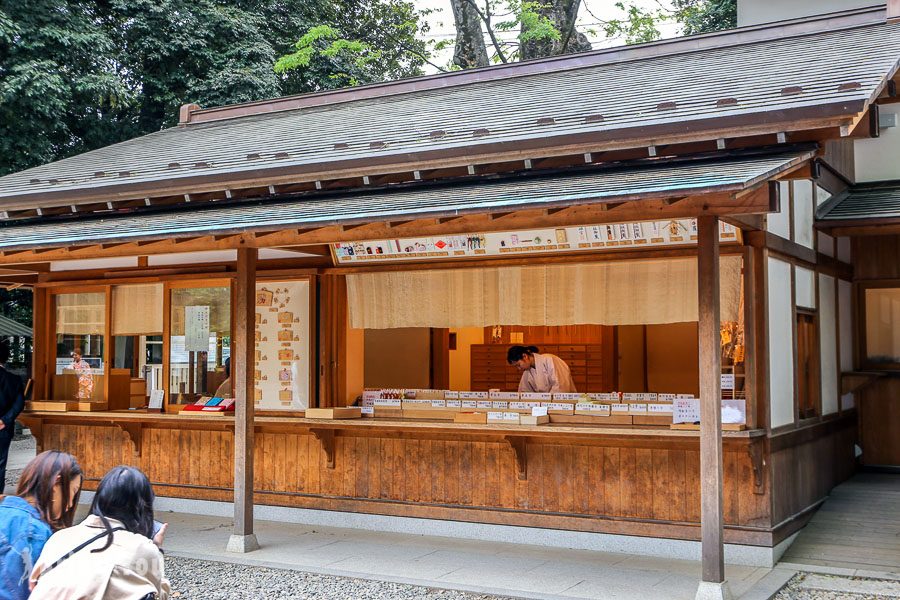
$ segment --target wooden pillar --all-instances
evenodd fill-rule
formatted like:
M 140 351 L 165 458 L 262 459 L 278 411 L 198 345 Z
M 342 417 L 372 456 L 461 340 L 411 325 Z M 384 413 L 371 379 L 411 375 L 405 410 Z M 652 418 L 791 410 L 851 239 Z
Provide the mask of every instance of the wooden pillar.
M 50 398 L 50 392 L 48 367 L 48 359 L 51 349 L 55 358 L 55 337 L 51 340 L 48 304 L 48 294 L 46 288 L 36 287 L 33 294 L 33 343 L 32 372 L 33 385 L 32 400 L 45 400 Z
M 723 457 L 721 431 L 721 408 L 720 288 L 718 219 L 713 216 L 698 217 L 698 268 L 700 403 L 701 415 L 700 438 L 702 578 L 697 595 L 697 599 L 730 598 L 724 570 L 723 515 Z
M 234 445 L 234 531 L 227 544 L 227 550 L 233 552 L 249 552 L 259 548 L 253 529 L 254 436 L 254 383 L 253 376 L 255 365 L 255 304 L 256 270 L 258 250 L 254 248 L 239 248 L 237 252 L 237 271 L 234 314 L 235 327 L 233 344 L 235 355 L 231 363 L 231 374 L 234 394 L 236 399 Z

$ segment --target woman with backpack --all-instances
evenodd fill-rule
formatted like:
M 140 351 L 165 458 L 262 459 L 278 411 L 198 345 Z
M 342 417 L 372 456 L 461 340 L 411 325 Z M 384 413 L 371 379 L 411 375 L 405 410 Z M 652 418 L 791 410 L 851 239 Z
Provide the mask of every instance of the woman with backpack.
M 80 599 L 129 600 L 147 598 L 168 599 L 171 587 L 164 575 L 162 547 L 166 526 L 161 524 L 156 533 L 153 511 L 154 496 L 148 479 L 138 468 L 119 466 L 110 470 L 101 480 L 93 500 L 89 516 L 80 525 L 55 533 L 47 543 L 31 574 L 32 600 L 55 599 Z

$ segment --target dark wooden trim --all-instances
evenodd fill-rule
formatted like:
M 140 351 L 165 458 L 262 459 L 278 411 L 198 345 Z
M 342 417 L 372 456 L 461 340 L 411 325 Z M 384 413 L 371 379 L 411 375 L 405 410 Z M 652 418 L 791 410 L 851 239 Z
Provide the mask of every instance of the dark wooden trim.
M 750 231 L 745 234 L 746 241 L 750 246 L 757 247 L 762 247 L 771 251 L 789 258 L 798 260 L 813 268 L 817 263 L 817 255 L 816 251 L 776 235 L 769 232 L 755 231 Z
M 253 248 L 238 248 L 237 277 L 235 287 L 235 305 L 233 314 L 235 318 L 233 346 L 236 360 L 232 361 L 233 388 L 236 400 L 234 447 L 234 535 L 243 536 L 253 535 L 254 475 L 254 379 L 253 374 L 255 366 L 255 320 L 256 264 L 259 250 Z
M 698 217 L 698 255 L 699 347 L 701 420 L 700 427 L 701 532 L 702 542 L 702 581 L 719 583 L 725 581 L 723 533 L 723 461 L 720 401 L 721 397 L 720 383 L 721 367 L 720 325 L 719 251 L 718 221 L 715 217 Z
M 824 437 L 846 428 L 856 426 L 856 417 L 855 410 L 848 410 L 843 416 L 835 413 L 798 427 L 785 430 L 780 429 L 769 436 L 770 452 L 772 453 L 808 443 L 818 438 Z

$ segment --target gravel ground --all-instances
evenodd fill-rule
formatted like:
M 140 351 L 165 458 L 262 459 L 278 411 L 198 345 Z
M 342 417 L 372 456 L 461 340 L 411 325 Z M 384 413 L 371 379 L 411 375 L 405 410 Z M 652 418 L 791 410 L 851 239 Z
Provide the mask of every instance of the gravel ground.
M 17 449 L 25 450 L 28 449 L 33 449 L 37 446 L 33 436 L 16 435 L 11 442 L 10 451 Z M 21 469 L 7 469 L 5 484 L 6 482 L 5 493 L 10 494 L 15 492 L 15 487 L 21 473 Z
M 797 573 L 775 597 L 775 600 L 896 600 L 900 591 L 900 582 L 857 577 L 824 575 L 811 573 Z M 871 589 L 880 587 L 884 587 L 885 594 L 875 593 L 861 593 L 857 592 L 863 587 Z M 820 584 L 825 583 L 814 588 L 810 582 L 813 578 Z M 841 589 L 841 591 L 820 589 L 824 587 L 830 587 Z
M 174 597 L 189 600 L 228 600 L 232 599 L 253 600 L 353 599 L 358 600 L 390 599 L 405 600 L 413 599 L 436 600 L 507 600 L 503 597 L 483 595 L 409 585 L 259 567 L 167 556 L 165 560 L 166 574 L 170 581 Z

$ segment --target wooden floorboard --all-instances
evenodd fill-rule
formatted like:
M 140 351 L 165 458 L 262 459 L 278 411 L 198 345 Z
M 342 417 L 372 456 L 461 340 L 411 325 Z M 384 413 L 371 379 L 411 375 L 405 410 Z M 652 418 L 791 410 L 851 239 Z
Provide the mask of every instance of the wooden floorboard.
M 781 561 L 790 563 L 881 571 L 900 571 L 900 474 L 861 474 L 833 489 L 829 497 L 785 554 Z

